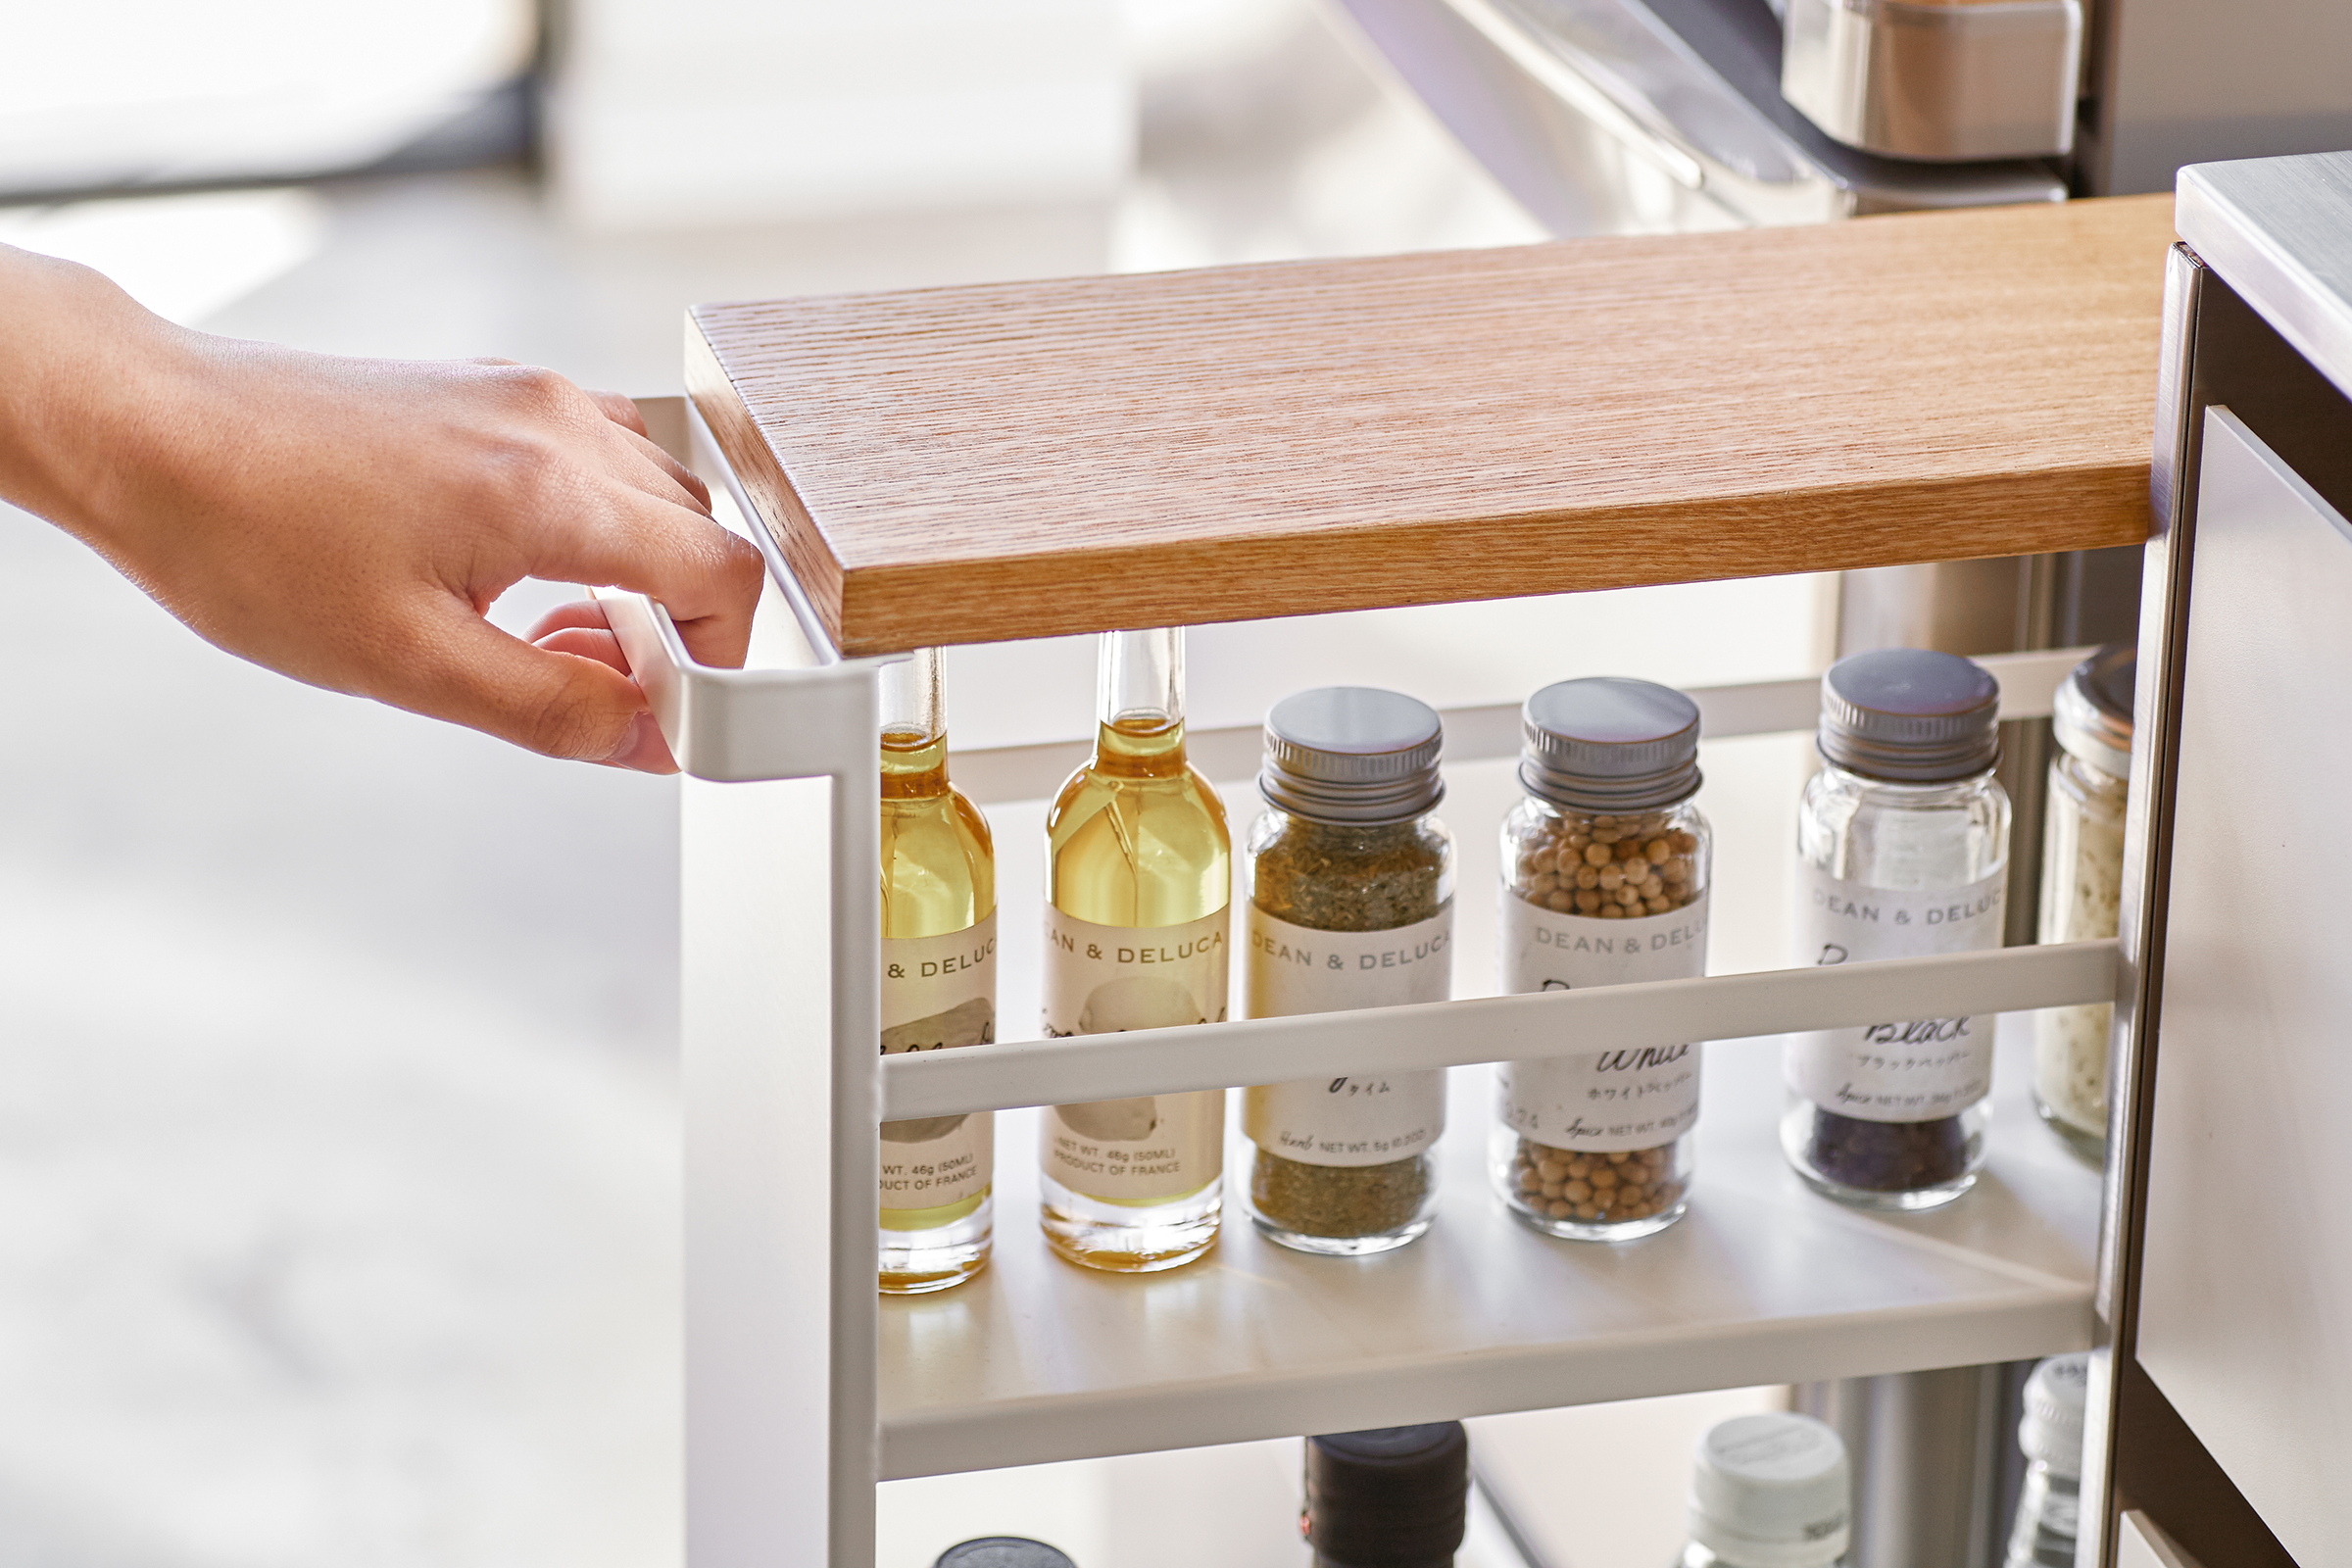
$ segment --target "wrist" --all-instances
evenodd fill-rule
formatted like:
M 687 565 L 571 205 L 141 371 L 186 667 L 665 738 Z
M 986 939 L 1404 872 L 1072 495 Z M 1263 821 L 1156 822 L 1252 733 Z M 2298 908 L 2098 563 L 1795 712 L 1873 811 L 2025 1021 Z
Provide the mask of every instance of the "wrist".
M 197 336 L 149 313 L 104 275 L 78 265 L 0 248 L 0 278 L 11 301 L 0 351 L 0 496 L 48 518 L 118 560 L 142 512 L 137 498 L 151 488 L 150 467 L 168 427 L 181 422 L 180 406 Z

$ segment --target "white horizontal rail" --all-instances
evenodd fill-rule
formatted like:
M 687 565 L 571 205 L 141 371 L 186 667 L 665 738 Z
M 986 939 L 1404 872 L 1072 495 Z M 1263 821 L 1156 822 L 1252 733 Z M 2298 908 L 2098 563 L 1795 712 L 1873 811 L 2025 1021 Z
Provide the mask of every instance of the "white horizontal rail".
M 883 1118 L 900 1119 L 1302 1079 L 1542 1057 L 1588 1050 L 1735 1039 L 1900 1019 L 1970 1016 L 2112 1000 L 2117 956 L 2115 941 L 2101 940 L 1822 967 L 1781 970 L 893 1055 L 883 1059 Z
M 956 784 L 975 801 L 988 804 L 1051 797 L 1090 754 L 1091 741 L 1068 741 L 1004 748 L 956 751 L 952 765 Z M 1808 678 L 1692 689 L 1688 693 L 1699 707 L 1701 735 L 1713 739 L 1812 729 L 1818 720 L 1820 678 Z M 1999 681 L 2003 721 L 2047 717 L 2058 685 L 2094 648 L 2072 649 L 1982 657 L 1976 660 Z M 1515 757 L 1521 745 L 1521 708 L 1513 703 L 1444 710 L 1446 760 L 1454 763 Z M 1188 757 L 1214 783 L 1235 783 L 1254 776 L 1262 750 L 1262 731 L 1254 725 L 1191 731 L 1187 738 Z

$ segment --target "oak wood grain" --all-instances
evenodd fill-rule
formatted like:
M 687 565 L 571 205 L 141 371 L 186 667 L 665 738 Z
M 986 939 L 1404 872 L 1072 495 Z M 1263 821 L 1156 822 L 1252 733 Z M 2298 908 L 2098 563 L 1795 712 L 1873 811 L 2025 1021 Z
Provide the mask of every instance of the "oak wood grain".
M 2144 539 L 2163 256 L 2172 238 L 2170 197 L 2152 196 L 1667 238 L 1609 238 L 1483 251 L 703 306 L 688 314 L 688 388 L 842 649 L 853 654 L 1108 629 L 2107 546 Z

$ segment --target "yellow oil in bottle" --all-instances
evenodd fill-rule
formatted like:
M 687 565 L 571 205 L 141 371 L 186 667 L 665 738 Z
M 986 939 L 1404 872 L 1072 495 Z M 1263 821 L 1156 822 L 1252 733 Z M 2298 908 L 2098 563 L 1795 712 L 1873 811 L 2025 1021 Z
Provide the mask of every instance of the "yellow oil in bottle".
M 883 672 L 880 769 L 881 1048 L 884 1054 L 986 1045 L 995 1041 L 995 855 L 982 812 L 949 783 L 939 655 L 929 649 Z M 952 1287 L 985 1267 L 992 1239 L 993 1112 L 882 1123 L 879 1287 L 886 1294 L 918 1294 Z
M 1102 657 L 1100 719 L 1095 754 L 1064 785 L 1049 813 L 1045 1028 L 1050 1035 L 1089 1034 L 1224 1020 L 1226 1013 L 1231 845 L 1222 802 L 1185 755 L 1180 630 L 1106 634 Z M 1041 1114 L 1042 1220 L 1049 1243 L 1063 1257 L 1091 1267 L 1133 1273 L 1174 1267 L 1203 1254 L 1215 1242 L 1221 1205 L 1224 1093 L 1211 1091 L 1051 1107 Z

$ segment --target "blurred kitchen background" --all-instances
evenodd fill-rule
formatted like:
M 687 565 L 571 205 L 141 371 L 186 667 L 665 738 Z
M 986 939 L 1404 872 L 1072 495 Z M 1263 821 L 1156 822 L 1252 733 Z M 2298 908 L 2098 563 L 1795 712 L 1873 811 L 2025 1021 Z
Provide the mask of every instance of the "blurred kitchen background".
M 679 1555 L 674 785 L 524 757 L 480 737 L 287 683 L 206 648 L 71 541 L 16 514 L 0 524 L 0 661 L 16 674 L 17 738 L 0 761 L 0 1568 L 667 1568 Z M 1496 7 L 1307 0 L 407 0 L 19 3 L 6 7 L 0 93 L 0 240 L 89 262 L 164 316 L 208 330 L 357 355 L 514 358 L 640 396 L 678 390 L 682 309 L 695 301 L 1535 241 L 1564 234 L 1829 219 L 1859 210 L 2169 185 L 2169 167 L 2120 165 L 2122 108 L 2091 127 L 2086 162 L 2012 158 L 1908 174 L 1839 157 L 1728 89 L 1746 42 L 1779 35 L 1766 0 L 1724 0 L 1739 24 L 1706 58 L 1599 9 L 1534 0 L 1512 13 L 1556 24 L 1537 54 L 1495 29 Z M 1838 647 L 1837 585 L 1790 578 L 1340 619 L 1314 635 L 1402 670 L 1436 703 L 1505 702 L 1561 675 L 1618 669 L 1690 684 L 1811 673 Z M 1685 1458 L 1701 1424 L 1779 1397 L 1754 1392 L 1494 1422 L 1496 1489 L 1516 1492 L 1553 1568 L 1657 1563 L 1677 1546 Z M 1294 1563 L 1295 1444 L 1218 1452 L 884 1488 L 884 1568 L 920 1568 L 983 1503 L 1101 1547 L 1085 1568 L 1155 1568 L 1175 1546 L 1111 1530 L 1114 1499 L 1174 1485 L 1272 1533 L 1262 1554 L 1206 1557 L 1232 1568 Z M 1088 729 L 1089 649 L 1056 643 L 1004 651 L 1020 682 L 962 681 L 950 697 L 963 743 L 1072 737 Z M 1318 679 L 1297 628 L 1206 630 L 1193 649 L 1197 718 L 1247 724 L 1282 690 Z M 1796 786 L 1802 737 L 1762 742 L 1732 771 Z M 1562 65 L 1666 108 L 1645 120 L 1559 80 Z M 2322 146 L 2352 119 L 2281 91 Z M 1766 788 L 1751 844 L 1775 864 L 1784 810 Z M 517 627 L 564 591 L 525 585 L 495 612 Z

